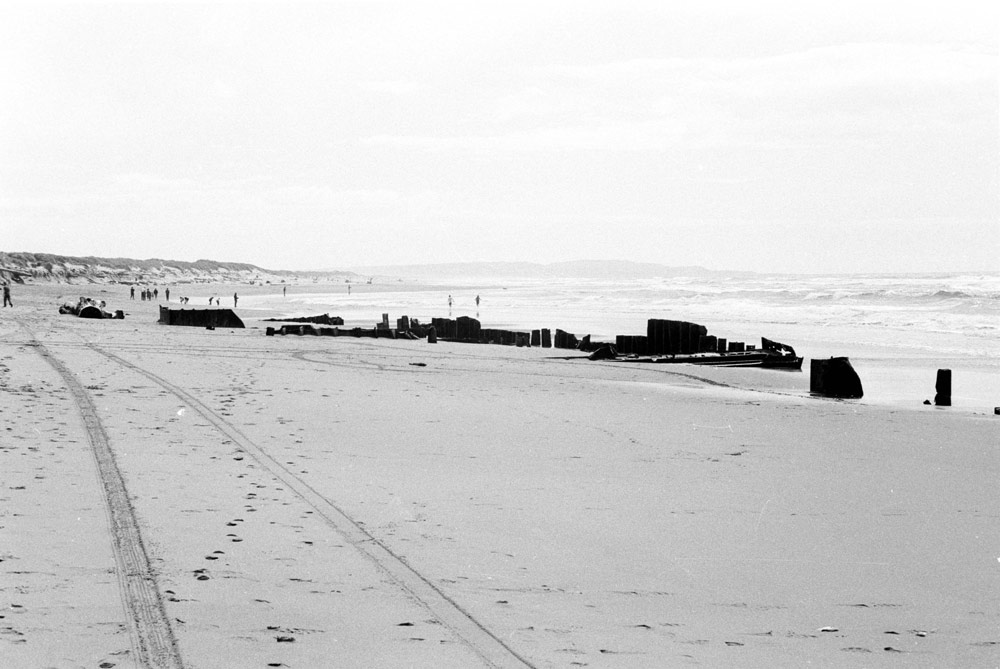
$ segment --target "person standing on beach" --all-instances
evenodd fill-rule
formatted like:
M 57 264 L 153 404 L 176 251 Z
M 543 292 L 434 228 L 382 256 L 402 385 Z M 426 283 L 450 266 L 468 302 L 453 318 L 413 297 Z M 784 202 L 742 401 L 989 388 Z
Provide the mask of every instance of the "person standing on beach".
M 10 287 L 9 283 L 4 283 L 3 288 L 3 306 L 5 307 L 9 306 L 11 307 L 13 306 L 10 295 Z
M 234 301 L 234 309 L 237 305 L 238 301 L 238 297 L 237 293 L 234 292 L 234 297 L 233 295 Z
M 135 290 L 134 286 L 133 285 L 130 289 L 130 300 L 134 300 Z
M 475 299 L 476 307 L 477 305 L 477 311 L 480 304 L 480 297 L 478 294 Z
M 287 286 L 283 286 L 283 296 L 286 296 L 287 292 Z
M 448 302 L 449 310 L 452 308 L 453 300 L 451 295 L 449 295 L 448 298 Z
M 169 303 L 170 298 L 170 294 L 169 287 L 168 287 L 166 288 L 165 289 L 165 298 Z

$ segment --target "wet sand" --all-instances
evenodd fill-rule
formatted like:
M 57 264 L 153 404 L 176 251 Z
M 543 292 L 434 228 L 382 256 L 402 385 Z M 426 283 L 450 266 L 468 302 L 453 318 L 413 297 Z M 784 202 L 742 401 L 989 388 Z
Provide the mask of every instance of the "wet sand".
M 329 667 L 998 666 L 1000 662 L 1000 514 L 996 482 L 1000 469 L 1000 417 L 941 409 L 885 407 L 807 397 L 808 373 L 630 365 L 562 359 L 566 352 L 416 341 L 264 336 L 264 323 L 249 319 L 245 331 L 157 326 L 155 303 L 128 300 L 125 287 L 14 286 L 15 309 L 0 310 L 0 662 L 8 667 Z M 126 320 L 91 321 L 57 314 L 58 304 L 83 293 L 127 311 Z M 197 286 L 189 306 L 204 307 L 209 295 L 249 294 L 252 288 Z

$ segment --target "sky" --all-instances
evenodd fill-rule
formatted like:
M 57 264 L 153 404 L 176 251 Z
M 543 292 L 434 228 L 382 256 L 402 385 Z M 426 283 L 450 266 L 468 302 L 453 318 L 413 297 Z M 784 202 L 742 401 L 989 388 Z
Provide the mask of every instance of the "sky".
M 656 1 L 574 2 L 381 2 L 0 3 L 0 249 L 69 255 L 248 262 L 270 269 L 342 269 L 354 266 L 491 261 L 625 260 L 765 272 L 871 272 L 1000 271 L 1000 122 L 997 6 L 986 2 L 682 2 Z

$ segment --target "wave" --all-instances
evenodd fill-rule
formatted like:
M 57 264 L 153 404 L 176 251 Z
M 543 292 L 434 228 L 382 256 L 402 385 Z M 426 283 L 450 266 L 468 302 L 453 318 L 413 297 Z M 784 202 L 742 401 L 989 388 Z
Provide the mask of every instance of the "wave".
M 444 285 L 395 291 L 368 291 L 360 286 L 350 297 L 346 292 L 308 293 L 282 299 L 279 294 L 267 307 L 300 315 L 328 312 L 359 324 L 376 323 L 386 311 L 392 319 L 404 314 L 422 319 L 440 316 L 472 315 L 489 328 L 503 322 L 517 328 L 560 327 L 568 331 L 598 335 L 643 334 L 648 318 L 672 318 L 701 323 L 720 336 L 751 338 L 761 335 L 794 345 L 816 341 L 824 352 L 851 351 L 860 342 L 905 354 L 910 350 L 964 351 L 970 360 L 1000 360 L 1000 276 L 781 277 L 760 275 L 752 277 L 689 279 L 682 282 L 642 280 L 571 281 L 527 280 L 505 286 L 481 284 Z M 448 309 L 447 294 L 455 295 L 454 310 Z M 477 293 L 483 297 L 481 308 L 472 301 Z M 256 306 L 247 296 L 247 308 Z
M 963 291 L 939 290 L 928 296 L 934 298 L 943 298 L 947 299 L 954 298 L 970 298 L 977 297 Z

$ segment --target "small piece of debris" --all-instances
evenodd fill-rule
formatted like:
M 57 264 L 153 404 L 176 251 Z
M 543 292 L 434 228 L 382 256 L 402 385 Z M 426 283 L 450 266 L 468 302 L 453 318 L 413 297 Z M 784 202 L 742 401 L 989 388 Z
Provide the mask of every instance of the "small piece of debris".
M 294 642 L 295 638 L 291 636 L 277 636 L 276 641 L 280 643 L 283 642 Z
M 835 632 L 839 631 L 839 629 L 831 626 L 825 626 L 820 628 L 816 631 L 823 632 Z

